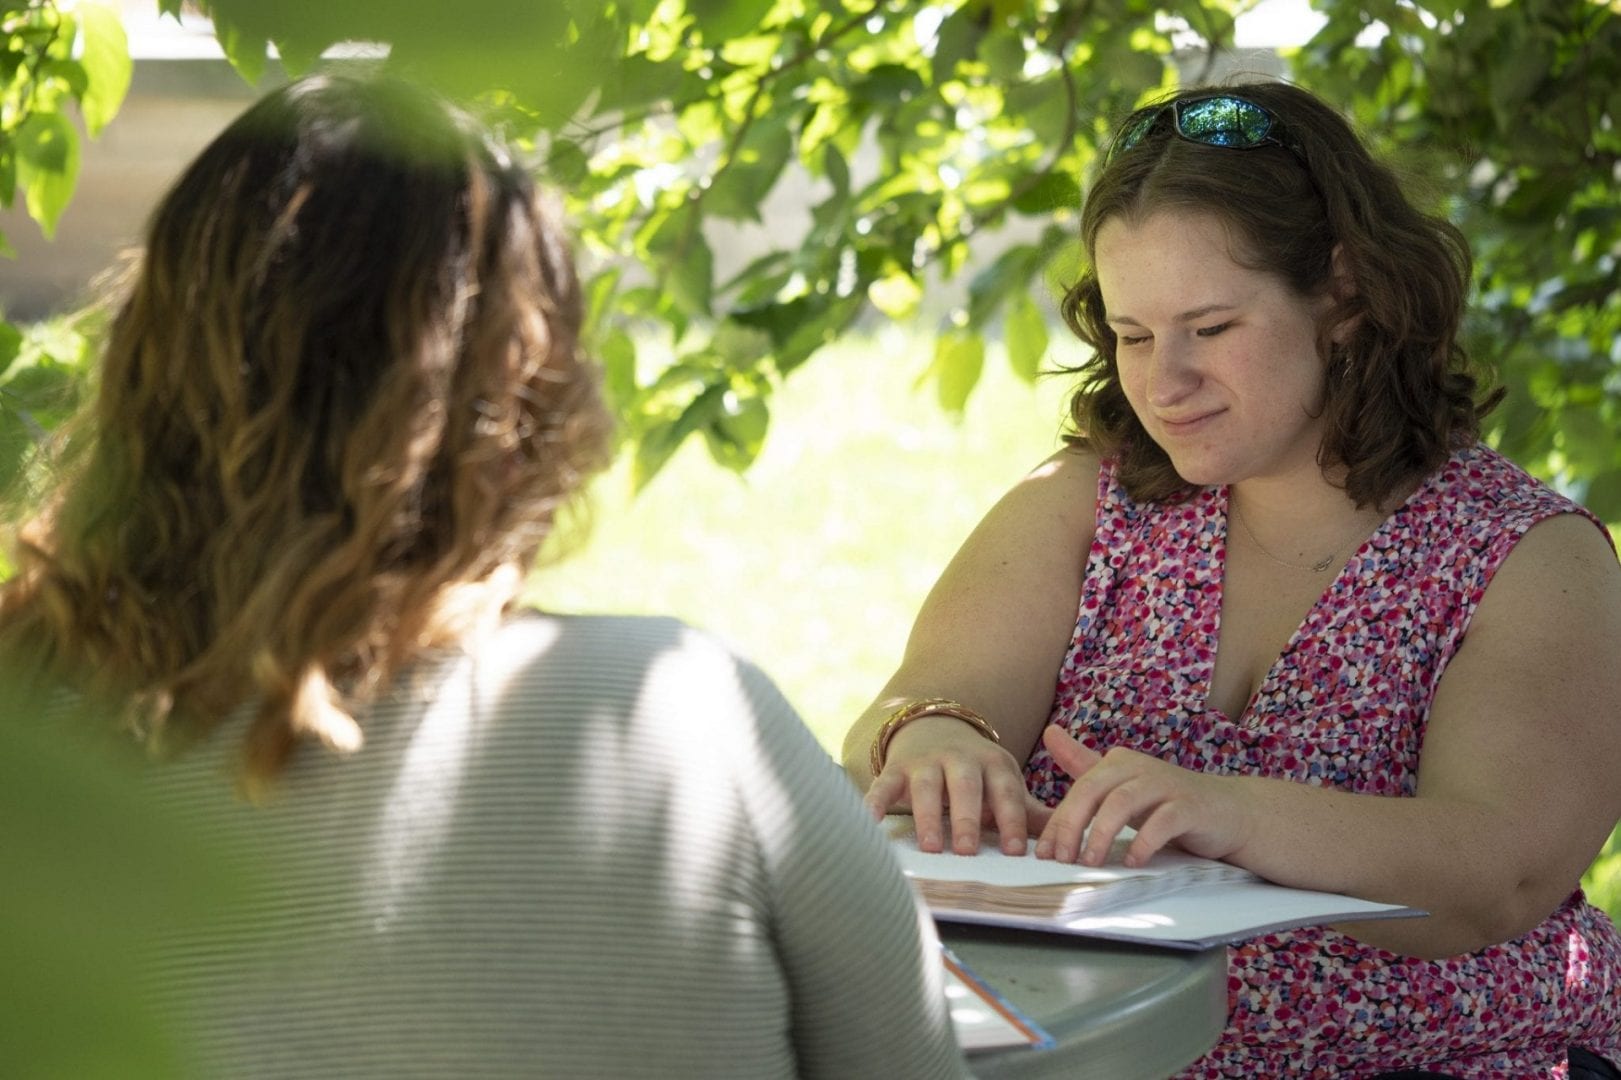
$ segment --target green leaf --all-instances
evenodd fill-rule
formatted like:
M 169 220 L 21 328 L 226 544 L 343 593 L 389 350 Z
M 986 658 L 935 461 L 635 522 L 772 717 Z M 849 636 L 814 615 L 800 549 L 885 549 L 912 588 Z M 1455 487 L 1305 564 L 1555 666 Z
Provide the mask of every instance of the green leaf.
M 0 321 L 0 375 L 4 374 L 7 369 L 16 358 L 21 350 L 23 340 L 23 336 L 20 330 L 10 322 Z
M 547 156 L 544 169 L 547 180 L 559 189 L 566 190 L 576 187 L 589 176 L 590 164 L 587 155 L 578 144 L 565 138 L 560 137 L 553 140 L 547 149 Z
M 1055 147 L 1063 137 L 1072 119 L 1077 121 L 1077 133 L 1084 137 L 1085 131 L 1079 124 L 1079 118 L 1072 118 L 1069 96 L 1065 89 L 1062 75 L 1055 73 L 1036 79 L 1011 83 L 1004 88 L 1003 121 L 1009 120 L 1028 129 L 1039 145 Z
M 789 252 L 777 250 L 767 252 L 752 261 L 738 272 L 721 288 L 725 290 L 737 289 L 736 300 L 739 306 L 749 306 L 774 297 L 779 293 L 790 273 L 792 256 Z
M 964 411 L 967 402 L 983 371 L 985 350 L 984 339 L 977 333 L 954 330 L 941 334 L 937 340 L 933 362 L 924 377 L 935 380 L 938 403 L 948 412 L 959 415 Z
M 941 23 L 935 40 L 931 66 L 932 81 L 937 86 L 956 78 L 959 65 L 974 56 L 984 33 L 984 26 L 974 15 L 969 4 L 961 6 Z
M 1076 177 L 1065 171 L 1055 169 L 1042 176 L 1014 199 L 1012 205 L 1020 213 L 1032 216 L 1046 216 L 1060 209 L 1078 210 L 1082 200 L 1082 191 Z
M 662 291 L 671 298 L 679 309 L 689 316 L 706 316 L 710 313 L 714 284 L 714 257 L 701 228 L 702 217 L 694 204 L 686 203 L 666 215 L 647 235 L 645 245 L 647 253 L 666 273 Z
M 729 318 L 722 321 L 716 329 L 709 346 L 709 351 L 731 370 L 741 371 L 755 368 L 770 354 L 772 342 L 769 333 L 760 328 Z
M 689 403 L 675 420 L 656 425 L 647 431 L 638 447 L 632 468 L 633 490 L 640 491 L 654 478 L 689 435 L 708 427 L 723 411 L 730 387 L 723 381 L 708 386 Z
M 730 314 L 731 319 L 745 326 L 760 329 L 768 334 L 774 350 L 781 350 L 800 332 L 826 311 L 826 298 L 812 294 L 786 301 L 768 300 L 746 307 L 735 308 Z
M 852 88 L 853 94 L 861 99 L 883 106 L 892 106 L 909 100 L 924 90 L 924 81 L 917 71 L 900 64 L 884 64 L 876 67 Z
M 714 265 L 713 254 L 701 231 L 694 230 L 685 252 L 671 264 L 667 286 L 668 292 L 682 310 L 692 316 L 707 316 L 711 310 L 713 289 Z
M 1564 447 L 1571 468 L 1579 475 L 1599 475 L 1621 464 L 1617 457 L 1621 447 L 1617 442 L 1612 425 L 1607 422 L 1597 409 L 1590 407 L 1568 406 L 1561 411 L 1559 421 Z
M 712 457 L 718 464 L 740 474 L 751 466 L 761 450 L 769 427 L 769 409 L 764 399 L 755 396 L 739 399 L 734 395 L 726 395 L 721 412 L 711 424 L 703 429 L 706 445 Z
M 11 364 L 26 351 L 21 364 L 9 371 L 0 383 L 0 492 L 8 487 L 48 433 L 71 414 L 77 402 L 78 386 L 75 368 L 39 354 L 36 341 L 32 343 L 17 333 L 14 356 L 6 362 Z M 4 341 L 0 340 L 0 349 L 6 348 Z
M 119 110 L 130 85 L 132 69 L 127 37 L 118 12 L 108 5 L 90 0 L 82 0 L 77 9 L 81 22 L 81 62 L 88 78 L 88 87 L 79 100 L 89 136 L 96 137 Z
M 71 414 L 77 400 L 78 384 L 74 367 L 46 360 L 22 366 L 9 373 L 5 382 L 0 384 L 0 412 L 21 415 L 37 437 Z
M 1621 522 L 1621 469 L 1609 469 L 1592 478 L 1589 484 L 1583 500 L 1584 505 L 1602 520 L 1611 523 Z
M 216 36 L 230 64 L 248 84 L 257 85 L 264 72 L 267 60 L 269 40 L 266 36 L 247 32 L 234 23 L 222 20 L 216 10 L 215 14 L 215 30 Z
M 733 159 L 716 176 L 705 196 L 705 210 L 712 215 L 733 220 L 760 222 L 760 206 L 780 176 L 793 149 L 791 137 L 784 120 L 758 122 L 752 126 Z
M 923 296 L 923 289 L 912 276 L 899 269 L 893 269 L 883 277 L 875 280 L 868 286 L 868 297 L 876 308 L 895 321 L 902 321 L 915 314 Z
M 1538 88 L 1549 73 L 1549 59 L 1537 46 L 1536 35 L 1522 35 L 1500 51 L 1486 74 L 1487 88 L 1499 126 L 1506 129 L 1523 122 L 1525 106 L 1532 101 Z
M 0 672 L 0 698 L 8 707 L 0 732 L 0 871 L 6 882 L 6 919 L 0 922 L 0 955 L 6 956 L 6 977 L 0 980 L 0 1058 L 10 1076 L 149 1079 L 199 1075 L 188 1057 L 176 1010 L 142 993 L 141 960 L 153 942 L 196 933 L 196 941 L 221 941 L 220 912 L 240 911 L 256 894 L 263 865 L 247 867 L 225 857 L 228 850 L 254 850 L 232 827 L 206 836 L 154 796 L 125 745 L 108 748 L 114 720 L 100 715 L 59 717 L 52 724 L 8 722 L 51 714 L 34 689 L 14 684 L 14 672 Z M 292 928 L 276 919 L 277 926 L 256 926 L 253 934 L 281 935 Z
M 848 164 L 843 154 L 831 143 L 823 148 L 823 164 L 825 174 L 834 187 L 835 197 L 841 200 L 848 196 L 850 189 L 850 176 Z
M 649 320 L 670 325 L 673 338 L 679 339 L 686 329 L 686 316 L 679 311 L 666 291 L 661 288 L 649 285 L 643 285 L 618 290 L 611 295 L 614 311 L 627 317 L 633 325 Z
M 772 8 L 774 0 L 687 0 L 687 8 L 705 41 L 715 45 L 733 38 L 745 36 L 758 27 Z
M 610 407 L 616 414 L 623 414 L 637 397 L 639 390 L 636 373 L 636 348 L 634 340 L 622 330 L 616 328 L 604 338 L 598 350 L 602 363 L 604 388 Z
M 1003 335 L 1011 368 L 1026 382 L 1035 382 L 1050 341 L 1050 336 L 1046 321 L 1041 311 L 1028 294 L 1019 294 L 1010 301 L 1004 318 Z
M 0 408 L 0 493 L 6 493 L 23 470 L 39 440 L 39 434 L 31 424 L 31 418 L 14 410 Z
M 667 60 L 655 61 L 644 55 L 631 55 L 621 60 L 614 78 L 603 82 L 595 111 L 600 115 L 624 111 L 651 103 L 675 97 L 688 77 L 680 55 Z
M 83 65 L 75 59 L 53 57 L 46 60 L 39 66 L 37 85 L 53 81 L 61 83 L 74 98 L 81 98 L 89 88 L 89 77 Z
M 1026 56 L 1022 35 L 1017 30 L 1001 29 L 986 35 L 979 45 L 978 52 L 980 59 L 985 62 L 993 79 L 1005 82 L 1013 81 L 1022 78 Z
M 14 146 L 0 133 L 0 206 L 9 208 L 14 201 L 17 179 L 17 161 Z
M 676 425 L 673 421 L 648 428 L 642 432 L 636 446 L 631 469 L 632 490 L 639 493 L 654 479 L 677 449 L 680 441 L 675 435 Z
M 969 285 L 969 326 L 978 330 L 986 325 L 995 315 L 1009 295 L 1023 293 L 1042 262 L 1043 252 L 1039 246 L 1027 244 L 1019 244 L 1007 249 L 990 265 L 975 275 Z
M 47 238 L 52 237 L 61 214 L 70 200 L 76 184 L 80 163 L 80 148 L 78 136 L 71 123 L 62 113 L 52 112 L 34 112 L 17 131 L 18 181 L 24 190 L 29 213 L 39 224 Z

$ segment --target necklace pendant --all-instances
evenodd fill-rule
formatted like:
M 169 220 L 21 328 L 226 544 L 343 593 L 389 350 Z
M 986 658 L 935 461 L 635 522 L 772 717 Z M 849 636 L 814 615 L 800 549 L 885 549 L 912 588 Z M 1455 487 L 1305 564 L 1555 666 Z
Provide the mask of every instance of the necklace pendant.
M 1311 565 L 1311 570 L 1318 573 L 1326 571 L 1330 567 L 1334 560 L 1334 556 L 1330 555 Z

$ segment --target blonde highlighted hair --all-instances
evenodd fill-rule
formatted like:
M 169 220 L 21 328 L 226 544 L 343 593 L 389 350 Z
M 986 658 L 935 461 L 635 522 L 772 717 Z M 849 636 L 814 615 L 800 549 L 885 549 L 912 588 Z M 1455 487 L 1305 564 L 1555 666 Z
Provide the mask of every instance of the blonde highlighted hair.
M 203 151 L 156 210 L 144 255 L 111 325 L 92 410 L 69 430 L 55 496 L 17 535 L 17 574 L 0 589 L 0 656 L 114 695 L 146 739 L 192 738 L 243 702 L 258 702 L 243 761 L 250 784 L 271 781 L 303 738 L 347 750 L 360 744 L 357 710 L 425 649 L 452 644 L 468 630 L 467 612 L 491 612 L 510 602 L 559 509 L 606 460 L 608 421 L 579 341 L 583 305 L 565 236 L 528 177 L 466 117 L 428 93 L 393 79 L 320 75 L 280 87 L 245 113 Z

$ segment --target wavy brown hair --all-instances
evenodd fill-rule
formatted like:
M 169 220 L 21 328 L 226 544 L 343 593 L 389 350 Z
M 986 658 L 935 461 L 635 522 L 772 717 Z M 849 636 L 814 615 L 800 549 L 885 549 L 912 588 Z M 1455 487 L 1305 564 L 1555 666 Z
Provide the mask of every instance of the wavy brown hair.
M 1231 93 L 1263 106 L 1283 123 L 1296 147 L 1264 146 L 1241 151 L 1192 143 L 1176 136 L 1167 113 L 1138 144 L 1109 158 L 1086 196 L 1080 227 L 1087 263 L 1062 303 L 1063 318 L 1095 354 L 1076 369 L 1081 381 L 1070 402 L 1071 441 L 1118 460 L 1122 482 L 1134 499 L 1177 499 L 1192 491 L 1132 412 L 1119 380 L 1115 336 L 1108 324 L 1094 264 L 1096 239 L 1103 224 L 1117 217 L 1138 222 L 1159 211 L 1211 214 L 1228 227 L 1235 262 L 1279 277 L 1298 297 L 1334 296 L 1319 331 L 1319 354 L 1327 369 L 1323 414 L 1327 420 L 1318 463 L 1332 475 L 1343 471 L 1345 491 L 1359 506 L 1378 505 L 1405 483 L 1440 466 L 1453 450 L 1478 439 L 1481 418 L 1502 399 L 1502 389 L 1487 394 L 1458 339 L 1472 265 L 1467 241 L 1451 223 L 1414 208 L 1391 170 L 1375 161 L 1345 119 L 1310 93 L 1281 81 L 1186 89 L 1161 103 Z M 1345 324 L 1352 328 L 1342 342 L 1331 343 L 1331 331 Z M 1334 276 L 1338 248 L 1343 281 Z
M 579 340 L 583 303 L 565 236 L 530 180 L 471 120 L 428 93 L 393 79 L 319 75 L 277 89 L 236 120 L 199 155 L 154 213 L 145 251 L 109 330 L 94 403 L 69 436 L 56 495 L 19 533 L 17 575 L 0 590 L 0 653 L 115 696 L 147 739 L 184 742 L 242 703 L 257 702 L 245 749 L 245 779 L 269 781 L 303 738 L 345 750 L 359 745 L 358 709 L 425 649 L 456 643 L 472 623 L 509 604 L 559 509 L 606 460 L 608 420 Z

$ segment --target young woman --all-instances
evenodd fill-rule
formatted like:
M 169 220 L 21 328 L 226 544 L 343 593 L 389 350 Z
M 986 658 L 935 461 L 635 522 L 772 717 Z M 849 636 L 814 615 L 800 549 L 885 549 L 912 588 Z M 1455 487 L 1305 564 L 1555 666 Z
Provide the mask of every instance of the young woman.
M 157 210 L 143 262 L 111 329 L 96 396 L 47 511 L 22 528 L 17 575 L 0 589 L 0 658 L 57 686 L 64 740 L 81 700 L 119 712 L 160 755 L 148 786 L 264 881 L 213 926 L 160 943 L 149 992 L 190 1029 L 199 1075 L 214 1077 L 935 1077 L 960 1075 L 930 927 L 849 785 L 760 671 L 674 620 L 552 616 L 512 611 L 523 576 L 559 509 L 605 459 L 606 417 L 580 343 L 581 299 L 564 236 L 523 171 L 469 121 L 432 96 L 396 81 L 315 75 L 272 92 L 208 145 Z M 232 797 L 233 774 L 261 805 Z M 634 796 L 613 778 L 635 771 Z
M 1602 525 L 1479 442 L 1480 418 L 1500 395 L 1482 394 L 1458 340 L 1470 265 L 1466 242 L 1449 224 L 1416 211 L 1335 110 L 1286 83 L 1192 89 L 1126 119 L 1083 207 L 1082 235 L 1090 266 L 1065 301 L 1069 324 L 1095 351 L 1071 405 L 1077 436 L 994 507 L 945 571 L 919 615 L 901 667 L 846 738 L 846 764 L 875 812 L 909 804 L 924 848 L 974 851 L 985 823 L 1014 851 L 1036 834 L 1038 856 L 1097 864 L 1122 826 L 1136 827 L 1128 863 L 1170 844 L 1245 867 L 1280 883 L 1418 906 L 1430 917 L 1264 935 L 1230 950 L 1231 1016 L 1225 1036 L 1185 1077 L 1364 1077 L 1404 1071 L 1461 1078 L 1604 1076 L 1621 1055 L 1621 936 L 1576 885 L 1621 813 L 1621 571 Z

